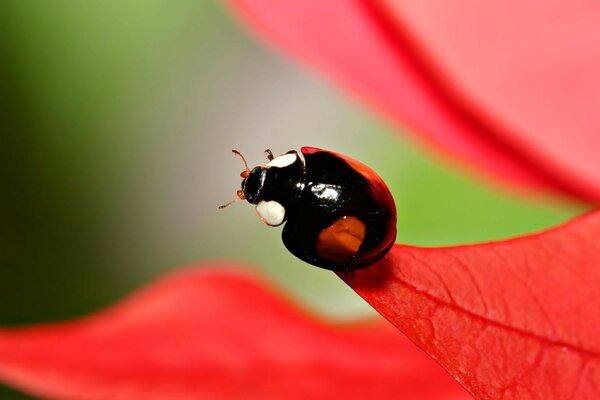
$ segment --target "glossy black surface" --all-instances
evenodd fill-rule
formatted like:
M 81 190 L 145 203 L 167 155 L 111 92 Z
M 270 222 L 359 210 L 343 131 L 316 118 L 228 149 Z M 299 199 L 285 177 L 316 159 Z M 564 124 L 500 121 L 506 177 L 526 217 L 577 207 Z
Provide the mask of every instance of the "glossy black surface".
M 242 183 L 242 188 L 249 203 L 256 204 L 262 201 L 274 200 L 283 205 L 286 211 L 282 239 L 289 251 L 299 258 L 315 266 L 336 271 L 350 271 L 366 267 L 384 256 L 394 243 L 396 235 L 396 213 L 394 201 L 386 185 L 374 172 L 361 164 L 361 173 L 355 169 L 356 162 L 342 155 L 320 149 L 304 147 L 302 150 L 304 161 L 298 156 L 295 162 L 285 167 L 256 167 Z M 316 244 L 319 233 L 344 216 L 354 216 L 365 224 L 366 231 L 364 239 L 358 253 L 346 262 L 340 263 L 323 258 L 316 252 Z M 298 154 L 294 150 L 285 154 Z
M 283 241 L 288 250 L 304 261 L 322 268 L 338 271 L 350 271 L 366 267 L 384 256 L 394 243 L 396 235 L 396 214 L 394 201 L 388 189 L 382 181 L 369 179 L 358 172 L 337 154 L 323 150 L 306 152 L 302 149 L 305 159 L 305 185 L 293 206 L 288 210 L 287 221 L 282 234 Z M 320 257 L 316 251 L 316 241 L 320 232 L 343 216 L 355 216 L 366 224 L 366 235 L 358 253 L 346 263 L 334 262 Z

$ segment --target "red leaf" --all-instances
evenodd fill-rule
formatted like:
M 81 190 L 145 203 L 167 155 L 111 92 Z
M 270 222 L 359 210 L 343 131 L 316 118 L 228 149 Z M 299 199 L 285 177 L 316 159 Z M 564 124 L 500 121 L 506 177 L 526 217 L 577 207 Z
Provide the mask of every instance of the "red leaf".
M 471 397 L 448 374 L 389 325 L 380 323 L 343 326 L 334 326 L 312 319 L 288 304 L 270 290 L 246 274 L 229 270 L 192 269 L 160 281 L 106 311 L 79 321 L 0 331 L 0 379 L 38 396 L 68 399 L 120 399 L 257 398 L 296 399 L 319 398 L 389 398 L 466 399 Z
M 579 218 L 554 230 L 521 238 L 500 242 L 445 248 L 421 248 L 398 245 L 378 264 L 349 276 L 339 275 L 379 312 L 440 363 L 478 399 L 600 399 L 600 211 Z
M 592 2 L 564 2 L 552 0 L 552 7 L 535 0 L 496 2 L 464 0 L 460 3 L 404 0 L 355 1 L 335 0 L 324 1 L 230 0 L 244 19 L 268 38 L 296 56 L 314 65 L 338 82 L 404 125 L 408 125 L 448 152 L 510 182 L 536 186 L 552 186 L 583 197 L 600 200 L 600 165 L 595 150 L 599 145 L 600 114 L 595 109 L 600 100 L 600 22 L 600 14 Z

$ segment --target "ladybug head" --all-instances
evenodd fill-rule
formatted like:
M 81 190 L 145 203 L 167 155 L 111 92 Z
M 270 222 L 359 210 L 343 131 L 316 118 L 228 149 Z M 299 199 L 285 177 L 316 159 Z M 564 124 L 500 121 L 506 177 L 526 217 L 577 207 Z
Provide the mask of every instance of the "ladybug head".
M 247 175 L 243 180 L 241 186 L 242 194 L 245 200 L 252 204 L 257 204 L 261 198 L 260 195 L 265 183 L 267 168 L 258 166 L 249 171 Z

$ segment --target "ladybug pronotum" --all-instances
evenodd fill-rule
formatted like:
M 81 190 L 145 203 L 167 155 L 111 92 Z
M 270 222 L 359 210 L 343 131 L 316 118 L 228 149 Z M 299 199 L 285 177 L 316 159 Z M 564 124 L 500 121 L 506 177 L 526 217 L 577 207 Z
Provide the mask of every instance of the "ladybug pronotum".
M 394 244 L 396 236 L 396 211 L 393 197 L 382 179 L 371 169 L 363 164 L 344 155 L 312 147 L 302 147 L 301 151 L 304 161 L 294 149 L 275 158 L 270 150 L 265 151 L 268 161 L 265 166 L 258 166 L 250 170 L 243 156 L 237 150 L 232 151 L 243 159 L 245 170 L 239 175 L 243 178 L 241 188 L 237 193 L 238 198 L 255 205 L 260 219 L 269 226 L 279 226 L 285 222 L 282 235 L 283 242 L 289 251 L 299 258 L 313 265 L 330 270 L 347 272 L 367 267 L 385 255 Z M 220 207 L 227 207 L 231 202 Z

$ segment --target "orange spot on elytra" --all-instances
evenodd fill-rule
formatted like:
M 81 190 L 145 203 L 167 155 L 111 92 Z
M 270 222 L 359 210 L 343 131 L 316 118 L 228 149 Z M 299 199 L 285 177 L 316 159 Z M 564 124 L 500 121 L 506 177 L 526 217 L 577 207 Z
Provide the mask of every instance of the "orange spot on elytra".
M 366 228 L 364 223 L 359 219 L 353 216 L 344 216 L 339 219 L 330 226 L 321 231 L 318 236 L 316 246 L 317 253 L 323 258 L 337 262 L 343 262 L 349 260 L 352 256 L 358 252 L 366 234 Z

